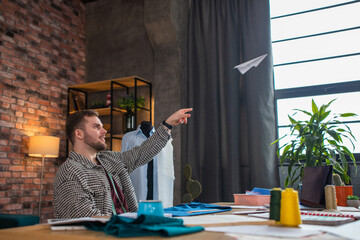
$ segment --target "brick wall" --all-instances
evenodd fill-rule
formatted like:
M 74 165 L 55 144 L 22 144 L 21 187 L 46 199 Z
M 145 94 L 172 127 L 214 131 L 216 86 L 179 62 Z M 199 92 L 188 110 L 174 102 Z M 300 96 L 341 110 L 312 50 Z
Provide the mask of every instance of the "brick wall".
M 29 136 L 36 135 L 47 135 L 56 136 L 61 138 L 59 159 L 45 159 L 42 211 L 42 221 L 53 217 L 52 192 L 52 186 L 56 170 L 65 157 L 65 134 L 64 127 L 66 119 L 67 97 L 67 86 L 84 82 L 85 74 L 85 7 L 80 0 L 0 0 L 0 162 L 0 213 L 32 214 L 37 215 L 40 185 L 41 159 L 27 156 Z

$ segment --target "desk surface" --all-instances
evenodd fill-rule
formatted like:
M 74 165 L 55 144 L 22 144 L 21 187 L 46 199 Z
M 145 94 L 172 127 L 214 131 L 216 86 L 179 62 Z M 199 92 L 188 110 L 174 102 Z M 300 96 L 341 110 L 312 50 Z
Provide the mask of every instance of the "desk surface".
M 32 240 L 65 240 L 69 239 L 74 240 L 80 240 L 84 239 L 88 240 L 103 239 L 120 239 L 104 234 L 106 233 L 85 230 L 63 231 L 51 231 L 49 225 L 42 224 L 44 225 L 39 225 L 24 227 L 12 228 L 8 229 L 0 230 L 1 239 L 12 240 L 25 240 L 23 239 Z M 214 240 L 223 239 L 229 240 L 234 239 L 221 233 L 217 233 L 207 232 L 203 231 L 203 232 L 185 235 L 183 235 L 176 237 L 167 237 L 162 239 L 167 239 L 202 240 Z M 163 238 L 158 236 L 151 237 L 145 237 L 148 239 L 152 239 Z M 120 238 L 123 239 L 134 240 L 139 238 L 130 237 L 132 238 Z
M 52 231 L 49 225 L 45 224 L 40 224 L 38 225 L 23 227 L 12 228 L 0 230 L 1 239 L 12 240 L 49 240 L 47 239 L 56 240 L 65 240 L 69 239 L 74 240 L 80 240 L 84 239 L 88 240 L 99 239 L 120 239 L 115 237 L 109 236 L 102 232 L 98 232 L 87 230 L 56 231 Z M 156 239 L 163 238 L 161 239 L 202 240 L 231 240 L 235 239 L 222 233 L 210 232 L 203 231 L 202 232 L 174 237 L 168 237 L 164 238 L 159 236 L 146 237 L 146 239 Z M 307 240 L 338 239 L 342 239 L 332 235 L 326 234 L 318 235 L 306 238 Z M 254 240 L 267 239 L 277 239 L 273 237 L 255 236 L 247 236 L 243 235 L 240 239 L 250 239 Z M 132 238 L 120 238 L 123 239 L 133 240 L 140 239 L 144 239 L 144 237 L 138 238 L 130 237 Z M 233 205 L 230 203 L 215 203 L 221 205 Z M 220 214 L 228 214 L 232 212 L 225 212 L 223 213 L 217 213 Z M 231 211 L 239 211 L 239 209 L 234 209 Z

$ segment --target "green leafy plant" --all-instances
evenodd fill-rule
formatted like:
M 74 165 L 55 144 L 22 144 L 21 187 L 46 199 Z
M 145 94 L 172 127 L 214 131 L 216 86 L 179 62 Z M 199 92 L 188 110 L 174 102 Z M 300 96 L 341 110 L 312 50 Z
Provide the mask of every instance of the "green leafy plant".
M 96 101 L 91 104 L 91 108 L 93 108 L 93 109 L 106 107 L 105 101 Z
M 345 198 L 348 200 L 359 200 L 359 197 L 355 195 L 350 195 Z
M 271 145 L 276 143 L 288 135 L 291 140 L 279 148 L 277 153 L 280 160 L 280 164 L 288 163 L 288 175 L 285 181 L 285 187 L 293 187 L 297 181 L 302 181 L 303 171 L 304 167 L 309 167 L 329 165 L 333 164 L 333 169 L 335 173 L 339 174 L 345 184 L 349 184 L 351 179 L 348 173 L 348 164 L 346 156 L 348 156 L 356 168 L 355 158 L 353 154 L 347 147 L 343 145 L 343 139 L 347 138 L 354 148 L 354 143 L 355 139 L 350 128 L 338 119 L 343 118 L 357 116 L 353 113 L 333 114 L 328 109 L 335 99 L 326 104 L 318 107 L 312 99 L 312 112 L 299 109 L 294 109 L 295 113 L 292 116 L 288 115 L 290 122 L 290 133 L 274 141 Z M 304 121 L 294 119 L 295 114 L 305 114 L 308 118 Z
M 134 113 L 135 105 L 135 98 L 132 93 L 131 95 L 130 95 L 126 97 L 122 97 L 117 100 L 117 105 L 118 103 L 119 108 L 125 109 L 128 113 L 132 114 Z M 145 98 L 143 97 L 137 97 L 137 107 L 145 108 Z

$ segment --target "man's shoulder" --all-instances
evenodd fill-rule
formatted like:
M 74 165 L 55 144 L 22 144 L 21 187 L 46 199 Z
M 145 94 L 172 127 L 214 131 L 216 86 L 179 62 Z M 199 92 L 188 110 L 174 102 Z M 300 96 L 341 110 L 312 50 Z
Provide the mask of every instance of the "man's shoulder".
M 81 164 L 77 161 L 76 160 L 71 158 L 67 158 L 65 162 L 64 162 L 60 165 L 59 170 L 61 169 L 64 170 L 71 169 L 79 167 L 81 167 Z
M 63 163 L 62 163 L 57 171 L 56 175 L 56 179 L 63 178 L 72 178 L 70 177 L 80 171 L 83 168 L 81 164 L 75 160 L 70 158 L 69 158 Z

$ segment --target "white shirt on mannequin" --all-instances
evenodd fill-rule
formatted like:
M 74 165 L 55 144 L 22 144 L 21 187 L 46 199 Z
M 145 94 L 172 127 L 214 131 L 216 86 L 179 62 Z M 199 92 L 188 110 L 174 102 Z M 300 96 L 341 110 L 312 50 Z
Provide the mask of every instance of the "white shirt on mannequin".
M 154 182 L 153 196 L 154 200 L 162 200 L 164 208 L 171 207 L 173 206 L 173 198 L 174 178 L 174 173 L 173 152 L 172 139 L 170 139 L 166 146 L 161 150 L 159 154 L 155 156 L 153 160 L 154 165 L 154 172 L 153 176 Z M 147 170 L 148 166 L 147 164 L 136 169 L 130 176 L 131 180 L 133 184 L 138 201 L 142 200 L 146 200 L 148 191 L 147 184 Z M 143 134 L 143 133 L 139 125 L 136 130 L 129 132 L 124 135 L 122 140 L 121 151 L 126 151 L 134 147 L 139 145 L 148 138 Z M 153 127 L 150 132 L 150 136 L 156 131 Z

